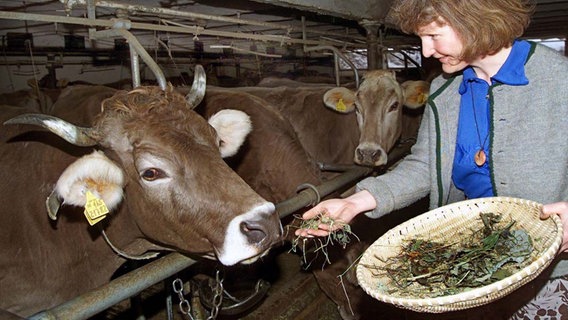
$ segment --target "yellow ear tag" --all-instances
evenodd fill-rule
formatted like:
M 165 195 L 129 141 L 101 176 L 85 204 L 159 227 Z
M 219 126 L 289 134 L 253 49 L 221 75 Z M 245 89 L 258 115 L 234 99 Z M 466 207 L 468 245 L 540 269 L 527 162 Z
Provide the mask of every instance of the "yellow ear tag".
M 342 98 L 340 98 L 337 103 L 336 106 L 336 110 L 338 111 L 345 112 L 347 108 L 345 104 L 344 103 Z
M 428 95 L 424 93 L 420 93 L 419 97 L 418 98 L 418 102 L 420 105 L 425 104 L 428 98 Z
M 97 223 L 105 218 L 109 211 L 106 205 L 103 200 L 97 197 L 91 192 L 87 189 L 86 194 L 87 199 L 86 201 L 84 213 L 88 221 L 91 226 Z

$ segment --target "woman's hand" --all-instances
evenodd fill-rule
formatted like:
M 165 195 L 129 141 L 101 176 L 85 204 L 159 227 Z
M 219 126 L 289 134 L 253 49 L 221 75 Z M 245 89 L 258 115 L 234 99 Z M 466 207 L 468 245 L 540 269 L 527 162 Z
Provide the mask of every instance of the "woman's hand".
M 320 223 L 316 229 L 299 229 L 295 231 L 295 236 L 309 237 L 318 236 L 323 237 L 328 235 L 332 232 L 351 222 L 355 216 L 362 212 L 374 209 L 376 206 L 376 202 L 373 196 L 368 191 L 364 190 L 343 199 L 333 199 L 325 200 L 303 214 L 302 219 L 307 220 L 318 218 L 318 216 L 330 218 L 337 223 L 332 224 Z
M 553 214 L 558 214 L 561 220 L 563 227 L 563 239 L 561 247 L 559 252 L 568 252 L 568 202 L 556 202 L 558 203 L 547 204 L 543 206 L 541 217 L 543 219 L 547 218 Z

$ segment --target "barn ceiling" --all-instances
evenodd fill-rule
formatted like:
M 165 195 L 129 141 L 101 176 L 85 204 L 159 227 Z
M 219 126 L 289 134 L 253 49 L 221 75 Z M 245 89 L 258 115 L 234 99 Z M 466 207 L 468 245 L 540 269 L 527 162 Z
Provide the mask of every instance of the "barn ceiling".
M 352 1 L 330 0 L 255 0 L 259 2 L 268 3 L 286 7 L 295 7 L 314 12 L 318 12 L 355 21 L 368 20 L 385 22 L 388 26 L 391 22 L 388 17 L 388 12 L 393 0 L 382 0 Z M 529 28 L 526 33 L 526 37 L 541 38 L 566 38 L 568 35 L 568 0 L 536 0 L 536 10 Z
M 244 51 L 252 51 L 269 55 L 279 49 L 306 46 L 330 45 L 342 48 L 365 47 L 370 35 L 378 37 L 378 42 L 386 46 L 414 45 L 418 43 L 415 37 L 400 34 L 390 22 L 388 15 L 392 0 L 257 0 L 253 1 L 241 0 L 226 1 L 222 0 L 152 0 L 130 1 L 74 0 L 1 0 L 0 5 L 0 35 L 5 36 L 9 33 L 33 33 L 35 46 L 49 46 L 54 44 L 51 35 L 83 35 L 89 40 L 88 28 L 84 24 L 91 23 L 90 28 L 104 29 L 112 26 L 111 19 L 119 16 L 132 22 L 131 30 L 155 38 L 151 42 L 158 47 L 166 42 L 180 50 L 190 47 L 188 39 L 201 42 L 205 50 L 222 49 L 228 47 Z M 538 0 L 535 14 L 526 36 L 532 38 L 565 38 L 568 34 L 568 0 Z M 88 10 L 88 3 L 97 3 L 94 11 Z M 100 40 L 98 46 L 104 46 L 104 41 Z

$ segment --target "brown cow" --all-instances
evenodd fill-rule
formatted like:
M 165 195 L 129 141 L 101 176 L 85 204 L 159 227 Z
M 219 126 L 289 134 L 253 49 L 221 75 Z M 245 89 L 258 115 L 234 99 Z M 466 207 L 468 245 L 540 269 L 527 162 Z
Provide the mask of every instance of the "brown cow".
M 387 163 L 387 155 L 402 135 L 403 121 L 403 106 L 416 109 L 424 105 L 428 94 L 429 84 L 424 81 L 407 81 L 402 84 L 397 83 L 394 72 L 386 70 L 374 70 L 366 73 L 358 90 L 354 91 L 344 87 L 298 87 L 284 86 L 267 88 L 261 87 L 252 87 L 232 88 L 235 90 L 244 91 L 263 98 L 269 104 L 275 107 L 291 122 L 305 148 L 312 157 L 320 162 L 346 164 L 355 163 L 368 166 L 380 166 Z M 419 116 L 414 122 L 419 123 Z M 412 130 L 416 131 L 416 124 Z
M 28 108 L 37 112 L 46 113 L 46 114 L 50 113 L 54 102 L 54 98 L 51 93 L 57 91 L 57 90 L 40 89 L 34 82 L 28 82 L 31 88 L 20 90 L 13 92 L 0 94 L 0 105 L 5 105 L 18 106 Z
M 257 192 L 266 199 L 275 202 L 280 202 L 293 196 L 300 185 L 308 183 L 317 186 L 320 182 L 320 172 L 315 161 L 307 154 L 296 134 L 293 127 L 278 110 L 269 106 L 263 99 L 244 92 L 237 92 L 231 88 L 208 87 L 203 102 L 195 109 L 206 118 L 224 109 L 228 108 L 243 111 L 250 117 L 253 129 L 241 149 L 235 156 L 226 159 L 230 166 Z
M 293 127 L 304 148 L 315 161 L 323 163 L 352 164 L 353 158 L 351 150 L 355 150 L 358 143 L 359 134 L 355 115 L 345 115 L 326 108 L 322 102 L 323 95 L 331 87 L 314 87 L 304 88 L 281 86 L 272 88 L 258 87 L 246 87 L 230 88 L 235 92 L 245 92 L 256 96 L 265 100 L 265 104 L 275 109 L 287 119 Z
M 1 127 L 0 164 L 4 177 L 0 190 L 5 204 L 0 210 L 0 220 L 3 230 L 0 236 L 2 247 L 0 258 L 0 309 L 25 317 L 43 309 L 56 305 L 106 282 L 124 259 L 113 252 L 101 235 L 103 228 L 114 246 L 132 255 L 141 254 L 149 250 L 176 250 L 189 253 L 215 254 L 220 262 L 226 265 L 254 261 L 281 238 L 282 228 L 275 211 L 274 204 L 262 198 L 228 167 L 221 157 L 234 154 L 250 129 L 249 118 L 240 111 L 222 111 L 213 116 L 208 123 L 191 109 L 200 99 L 192 94 L 186 98 L 170 89 L 163 91 L 156 87 L 140 87 L 130 92 L 118 91 L 109 99 L 104 100 L 100 114 L 91 122 L 92 128 L 80 128 L 53 117 L 33 115 L 16 118 L 22 112 L 21 108 L 2 107 L 2 121 L 15 118 L 10 123 L 36 123 L 83 147 L 73 146 L 50 134 L 24 124 Z M 101 108 L 101 101 L 81 94 L 71 95 L 74 100 L 59 98 L 55 110 L 70 120 L 91 108 Z M 84 220 L 86 215 L 97 213 L 93 211 L 82 213 L 87 198 L 95 198 L 95 205 L 103 201 L 112 213 L 92 228 Z M 62 201 L 58 221 L 50 221 L 46 214 L 45 199 L 51 193 L 48 199 L 51 216 L 57 215 L 58 199 Z M 194 83 L 203 85 L 202 75 Z M 98 220 L 91 216 L 90 224 Z

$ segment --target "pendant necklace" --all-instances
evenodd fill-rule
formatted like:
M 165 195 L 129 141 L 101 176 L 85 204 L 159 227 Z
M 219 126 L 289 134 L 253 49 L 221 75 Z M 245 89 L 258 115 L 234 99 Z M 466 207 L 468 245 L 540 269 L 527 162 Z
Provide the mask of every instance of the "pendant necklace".
M 474 156 L 474 160 L 475 164 L 479 167 L 483 166 L 486 162 L 487 160 L 487 156 L 484 150 L 485 142 L 486 144 L 489 134 L 488 132 L 483 143 L 482 145 L 481 141 L 478 124 L 477 120 L 475 106 L 474 95 L 472 86 L 470 85 L 471 92 L 472 96 L 472 103 L 473 113 L 478 140 L 480 145 L 480 149 L 476 152 Z

